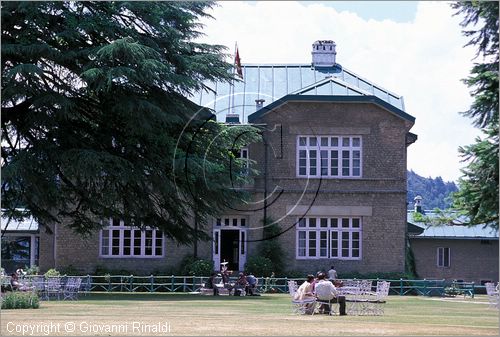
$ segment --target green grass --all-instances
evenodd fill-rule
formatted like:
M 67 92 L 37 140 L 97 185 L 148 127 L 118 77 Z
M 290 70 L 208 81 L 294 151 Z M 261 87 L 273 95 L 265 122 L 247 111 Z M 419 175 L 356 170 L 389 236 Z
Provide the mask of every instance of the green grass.
M 447 300 L 433 297 L 389 296 L 384 316 L 327 316 L 323 315 L 303 316 L 292 314 L 289 295 L 265 294 L 259 297 L 235 297 L 221 296 L 217 297 L 175 293 L 140 294 L 104 293 L 82 297 L 77 301 L 58 301 L 42 302 L 38 310 L 2 310 L 1 331 L 2 335 L 13 335 L 7 329 L 6 323 L 22 324 L 57 323 L 75 322 L 77 328 L 72 334 L 60 331 L 50 335 L 124 335 L 124 333 L 86 333 L 78 330 L 79 324 L 90 323 L 102 326 L 117 324 L 128 325 L 127 335 L 160 335 L 161 333 L 148 333 L 132 331 L 131 323 L 135 321 L 151 325 L 163 322 L 169 322 L 171 335 L 423 335 L 498 335 L 498 310 L 488 308 L 486 296 L 477 296 L 473 299 L 460 297 Z

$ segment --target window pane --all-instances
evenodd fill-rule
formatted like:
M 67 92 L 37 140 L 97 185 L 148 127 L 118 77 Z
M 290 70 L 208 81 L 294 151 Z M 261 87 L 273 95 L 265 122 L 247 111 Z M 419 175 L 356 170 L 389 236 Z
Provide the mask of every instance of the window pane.
M 349 257 L 349 233 L 347 232 L 342 232 L 342 256 L 345 257 Z
M 328 238 L 328 232 L 326 231 L 321 231 L 320 234 L 320 257 L 327 257 L 327 247 L 328 241 L 327 236 Z
M 156 235 L 155 250 L 155 255 L 160 256 L 162 255 L 163 241 L 163 233 L 160 231 L 156 231 Z
M 317 146 L 317 138 L 315 137 L 309 137 L 309 145 L 312 146 Z
M 218 231 L 214 233 L 214 252 L 215 254 L 219 254 L 219 233 Z
M 338 232 L 334 231 L 332 231 L 330 232 L 331 240 L 331 248 L 330 257 L 338 257 Z
M 307 146 L 307 138 L 305 137 L 299 137 L 299 146 Z
M 336 218 L 332 218 L 330 219 L 331 223 L 331 227 L 337 228 L 338 226 L 338 219 Z
M 443 252 L 444 257 L 444 261 L 443 266 L 445 267 L 449 267 L 450 265 L 450 259 L 449 248 L 444 248 L 444 252 Z
M 142 233 L 141 230 L 134 230 L 134 255 L 141 255 L 141 237 Z
M 305 218 L 301 218 L 300 220 L 299 218 L 299 227 L 305 227 L 306 225 L 306 220 Z
M 308 219 L 309 221 L 309 227 L 316 227 L 316 218 L 310 218 Z
M 229 222 L 230 222 L 229 218 L 225 218 L 224 221 L 225 226 L 229 226 Z
M 342 137 L 342 146 L 345 147 L 349 147 L 350 145 L 350 138 L 348 137 Z
M 311 150 L 309 151 L 310 161 L 310 175 L 314 175 L 313 176 L 317 174 L 316 172 L 317 164 L 317 151 L 315 150 Z
M 298 256 L 306 256 L 306 232 L 304 231 L 299 231 L 298 234 Z
M 349 162 L 350 152 L 348 151 L 342 151 L 342 175 L 345 176 L 349 176 Z
M 312 231 L 310 231 L 308 232 L 309 236 L 309 257 L 315 257 L 316 255 L 316 232 Z
M 321 218 L 320 222 L 320 226 L 323 227 L 328 227 L 328 219 L 326 218 Z
M 321 146 L 328 146 L 328 138 L 326 137 L 321 137 Z
M 130 254 L 131 256 L 131 230 L 124 230 L 123 233 L 124 240 L 123 241 L 123 255 L 129 256 Z
M 348 228 L 349 226 L 349 218 L 342 218 L 342 227 L 344 228 Z
M 307 162 L 307 151 L 305 150 L 299 150 L 299 175 L 305 175 L 307 174 L 306 170 Z
M 216 221 L 216 226 L 221 226 L 221 220 L 219 217 Z
M 240 219 L 241 223 L 241 226 L 246 226 L 246 219 L 242 218 Z
M 331 175 L 334 176 L 338 176 L 338 151 L 330 151 L 331 157 Z
M 328 175 L 328 151 L 324 150 L 321 150 L 320 153 L 321 171 L 321 175 L 325 176 Z
M 355 136 L 352 140 L 352 144 L 353 142 L 352 146 L 355 147 L 359 147 L 360 145 L 360 138 L 356 137 Z
M 146 230 L 145 233 L 145 255 L 149 256 L 152 255 L 152 231 L 150 230 Z
M 241 239 L 240 244 L 241 248 L 240 252 L 241 254 L 245 254 L 245 232 L 243 231 L 241 231 Z
M 121 254 L 119 252 L 120 241 L 119 237 L 120 235 L 120 231 L 118 230 L 112 230 L 112 255 L 117 255 Z
M 233 226 L 237 226 L 238 224 L 237 225 L 238 221 L 237 218 L 233 218 L 235 219 L 232 219 L 232 224 Z
M 358 218 L 353 218 L 352 221 L 352 227 L 355 228 L 359 228 L 360 226 L 360 219 Z
M 120 226 L 120 220 L 116 218 L 113 218 L 112 220 L 112 224 L 110 225 L 115 226 Z
M 338 137 L 332 137 L 331 140 L 331 146 L 333 146 L 337 147 L 338 145 Z

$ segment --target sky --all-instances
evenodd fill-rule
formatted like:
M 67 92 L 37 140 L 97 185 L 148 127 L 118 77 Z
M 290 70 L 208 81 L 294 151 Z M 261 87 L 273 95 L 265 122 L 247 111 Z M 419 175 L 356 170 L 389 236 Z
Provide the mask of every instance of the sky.
M 232 54 L 237 40 L 241 63 L 311 63 L 311 44 L 317 40 L 335 40 L 337 47 L 336 61 L 346 68 L 384 88 L 404 97 L 406 111 L 417 119 L 411 131 L 418 135 L 418 140 L 408 148 L 408 168 L 425 177 L 441 177 L 446 181 L 456 181 L 461 176 L 460 169 L 465 166 L 458 153 L 459 146 L 471 144 L 481 132 L 472 126 L 471 120 L 458 113 L 468 109 L 472 102 L 469 90 L 460 80 L 467 77 L 474 61 L 475 47 L 463 47 L 469 41 L 463 36 L 459 25 L 461 18 L 453 15 L 454 11 L 447 2 L 415 2 L 397 1 L 365 2 L 335 1 L 313 2 L 272 1 L 220 2 L 210 13 L 215 19 L 203 19 L 203 42 L 225 45 L 229 48 L 227 52 Z

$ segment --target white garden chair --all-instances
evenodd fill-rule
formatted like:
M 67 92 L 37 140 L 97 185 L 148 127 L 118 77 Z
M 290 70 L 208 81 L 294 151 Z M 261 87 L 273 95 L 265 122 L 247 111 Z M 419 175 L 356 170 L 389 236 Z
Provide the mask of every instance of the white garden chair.
M 486 290 L 489 302 L 489 308 L 494 308 L 498 309 L 499 307 L 499 297 L 498 284 L 496 287 L 494 283 L 490 282 L 487 282 L 489 283 L 485 283 Z
M 78 299 L 78 295 L 82 280 L 80 277 L 68 277 L 65 285 L 64 286 L 62 293 L 63 293 L 63 300 L 76 300 Z
M 313 307 L 311 314 L 314 314 L 315 309 L 316 299 L 314 298 L 308 298 L 301 300 L 296 300 L 295 297 L 298 287 L 296 281 L 288 281 L 288 285 L 289 293 L 291 296 L 292 308 L 292 312 L 296 314 L 305 314 L 307 313 L 309 308 Z
M 362 306 L 362 314 L 371 315 L 369 314 L 376 315 L 384 315 L 384 306 L 386 302 L 386 299 L 388 296 L 390 286 L 390 282 L 384 281 L 378 281 L 377 284 L 376 290 L 373 294 L 373 292 L 366 293 L 364 299 L 365 300 Z
M 45 280 L 45 284 L 43 294 L 43 299 L 50 300 L 51 297 L 56 297 L 59 301 L 61 293 L 62 290 L 61 285 L 61 281 L 60 277 L 49 277 Z

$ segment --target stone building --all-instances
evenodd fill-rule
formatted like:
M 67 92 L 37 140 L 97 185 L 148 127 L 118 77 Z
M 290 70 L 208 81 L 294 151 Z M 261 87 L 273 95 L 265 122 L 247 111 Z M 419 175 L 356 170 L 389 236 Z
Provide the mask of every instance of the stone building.
M 258 241 L 262 238 L 262 219 L 267 216 L 281 227 L 279 239 L 285 249 L 286 270 L 313 271 L 328 268 L 333 262 L 340 271 L 377 272 L 403 272 L 405 268 L 407 147 L 417 139 L 410 131 L 415 119 L 405 111 L 403 98 L 349 71 L 336 62 L 336 44 L 332 41 L 317 41 L 313 44 L 312 64 L 247 64 L 242 66 L 243 80 L 232 83 L 206 83 L 212 90 L 199 93 L 191 99 L 200 105 L 213 109 L 219 121 L 228 121 L 234 125 L 250 123 L 262 129 L 263 141 L 241 150 L 241 157 L 252 159 L 259 174 L 249 188 L 255 202 L 237 210 L 229 210 L 215 219 L 208 231 L 213 241 L 198 244 L 198 256 L 214 261 L 216 268 L 225 260 L 233 270 L 243 270 L 248 257 L 257 254 Z M 43 271 L 51 267 L 62 268 L 70 265 L 91 273 L 99 264 L 108 268 L 147 272 L 160 271 L 178 264 L 181 258 L 193 251 L 192 247 L 179 245 L 164 238 L 161 232 L 153 229 L 143 231 L 125 226 L 119 219 L 109 219 L 109 226 L 85 239 L 76 236 L 62 224 L 54 226 L 52 235 L 40 233 L 40 266 Z
M 420 278 L 433 279 L 459 280 L 467 282 L 474 282 L 478 285 L 483 285 L 487 282 L 499 282 L 499 247 L 498 230 L 482 225 L 468 226 L 466 217 L 460 217 L 452 223 L 438 226 L 432 224 L 428 221 L 438 215 L 433 211 L 423 210 L 421 204 L 421 198 L 417 197 L 415 210 L 408 212 L 409 236 L 410 244 L 414 255 L 416 272 Z M 422 213 L 424 217 L 417 217 L 415 213 Z

